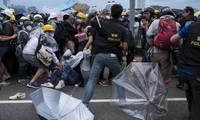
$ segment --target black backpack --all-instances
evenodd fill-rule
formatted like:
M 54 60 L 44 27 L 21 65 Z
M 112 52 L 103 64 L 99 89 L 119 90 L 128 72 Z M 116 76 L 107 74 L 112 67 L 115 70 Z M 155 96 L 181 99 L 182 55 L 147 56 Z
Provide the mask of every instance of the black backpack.
M 59 22 L 60 23 L 56 23 L 56 29 L 54 34 L 54 38 L 59 46 L 60 45 L 61 45 L 66 43 L 67 41 L 67 32 L 65 26 L 64 27 L 63 23 Z

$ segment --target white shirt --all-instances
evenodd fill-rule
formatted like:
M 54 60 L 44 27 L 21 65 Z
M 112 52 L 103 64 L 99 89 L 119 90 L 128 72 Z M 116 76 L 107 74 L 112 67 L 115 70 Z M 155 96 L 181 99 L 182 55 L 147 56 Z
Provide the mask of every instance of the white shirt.
M 35 55 L 35 52 L 37 48 L 38 44 L 38 38 L 35 36 L 31 36 L 30 40 L 28 41 L 23 50 L 23 54 Z

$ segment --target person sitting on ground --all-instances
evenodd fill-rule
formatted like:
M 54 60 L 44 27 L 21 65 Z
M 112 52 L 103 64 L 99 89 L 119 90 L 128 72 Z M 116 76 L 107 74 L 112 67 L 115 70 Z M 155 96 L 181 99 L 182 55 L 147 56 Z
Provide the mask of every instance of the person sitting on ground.
M 51 73 L 51 77 L 50 81 L 43 84 L 41 84 L 41 86 L 46 87 L 53 88 L 57 78 L 59 78 L 59 82 L 55 87 L 55 89 L 60 89 L 66 86 L 65 85 L 65 84 L 69 84 L 71 85 L 75 84 L 79 84 L 81 83 L 79 79 L 80 78 L 75 70 L 70 66 L 69 62 L 70 62 L 72 58 L 72 54 L 70 50 L 68 48 L 63 55 L 62 58 L 62 68 L 64 69 L 58 69 L 54 70 L 52 74 Z M 78 59 L 79 60 L 75 62 L 77 63 L 80 62 L 81 59 Z

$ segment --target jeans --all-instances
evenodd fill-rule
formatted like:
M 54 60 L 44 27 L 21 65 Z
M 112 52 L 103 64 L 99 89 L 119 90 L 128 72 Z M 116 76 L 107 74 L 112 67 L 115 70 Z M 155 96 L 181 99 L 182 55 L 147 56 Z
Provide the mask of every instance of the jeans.
M 65 64 L 64 66 L 63 64 L 63 71 L 59 70 L 54 70 L 51 76 L 50 82 L 54 83 L 56 80 L 58 78 L 62 80 L 65 80 L 65 83 L 68 84 L 75 84 L 78 80 L 78 75 L 70 66 Z
M 181 80 L 182 79 L 185 83 L 185 92 L 188 104 L 188 109 L 190 113 L 189 114 L 189 120 L 199 120 L 200 116 L 200 78 L 195 77 L 185 73 L 181 72 L 179 72 L 179 76 Z
M 116 55 L 111 55 L 111 53 L 99 53 L 95 55 L 94 61 L 91 70 L 88 82 L 87 83 L 84 93 L 84 97 L 83 100 L 82 100 L 85 105 L 88 105 L 93 95 L 95 86 L 99 78 L 101 72 L 104 68 L 105 67 L 109 68 L 109 70 L 113 73 L 113 77 L 117 76 L 121 71 L 121 66 Z M 120 99 L 124 99 L 125 97 L 125 91 L 123 87 L 117 86 L 118 98 Z

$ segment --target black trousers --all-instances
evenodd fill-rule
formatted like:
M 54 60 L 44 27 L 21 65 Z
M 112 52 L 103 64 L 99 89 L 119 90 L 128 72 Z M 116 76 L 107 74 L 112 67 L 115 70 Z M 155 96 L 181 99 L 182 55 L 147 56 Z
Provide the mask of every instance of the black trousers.
M 185 85 L 185 92 L 188 104 L 188 109 L 190 113 L 189 114 L 189 120 L 199 120 L 200 118 L 200 78 L 193 76 L 190 75 L 185 73 L 179 72 L 180 79 L 184 81 Z

